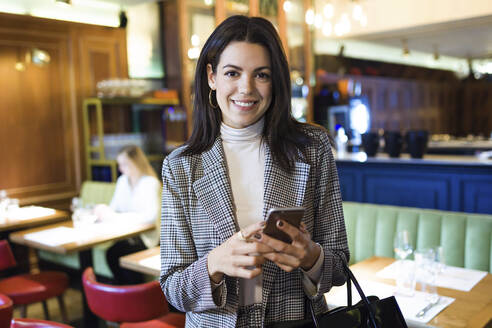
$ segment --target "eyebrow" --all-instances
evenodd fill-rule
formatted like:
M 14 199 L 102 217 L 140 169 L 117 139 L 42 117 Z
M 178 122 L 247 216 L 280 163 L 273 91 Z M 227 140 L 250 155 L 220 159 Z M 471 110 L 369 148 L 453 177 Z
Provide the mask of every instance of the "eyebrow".
M 227 64 L 223 66 L 223 69 L 228 68 L 234 68 L 234 69 L 242 71 L 243 69 L 241 67 L 231 64 Z M 255 71 L 259 71 L 265 69 L 270 69 L 270 67 L 268 66 L 261 66 L 263 67 L 259 67 L 254 70 Z

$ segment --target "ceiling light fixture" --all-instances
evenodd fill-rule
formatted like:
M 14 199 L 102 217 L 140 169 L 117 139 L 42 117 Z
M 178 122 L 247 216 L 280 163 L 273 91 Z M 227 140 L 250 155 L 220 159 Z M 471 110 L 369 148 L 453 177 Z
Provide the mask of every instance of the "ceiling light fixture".
M 308 9 L 305 14 L 305 20 L 308 25 L 313 25 L 315 22 L 315 14 L 313 9 Z
M 331 19 L 334 15 L 334 7 L 332 3 L 327 3 L 324 7 L 323 12 L 326 18 Z
M 307 25 L 314 25 L 315 28 L 322 31 L 321 32 L 324 36 L 328 36 L 333 33 L 338 37 L 342 37 L 350 33 L 353 27 L 359 26 L 363 28 L 367 26 L 368 19 L 364 9 L 363 3 L 359 0 L 323 0 L 316 9 L 308 9 L 305 16 Z M 319 15 L 318 11 L 323 13 Z
M 285 12 L 290 12 L 292 8 L 292 4 L 291 1 L 287 0 L 283 2 L 283 8 Z

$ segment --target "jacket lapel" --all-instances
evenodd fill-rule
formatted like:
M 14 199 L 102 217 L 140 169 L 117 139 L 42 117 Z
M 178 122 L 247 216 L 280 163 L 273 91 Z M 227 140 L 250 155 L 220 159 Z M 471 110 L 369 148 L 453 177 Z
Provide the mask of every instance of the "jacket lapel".
M 238 229 L 234 215 L 235 211 L 233 203 L 232 194 L 221 138 L 218 137 L 211 149 L 202 154 L 203 177 L 197 180 L 193 183 L 193 187 L 198 200 L 206 212 L 213 224 L 221 239 L 219 243 L 222 243 L 234 234 Z
M 273 160 L 269 149 L 266 144 L 265 157 L 264 192 L 264 203 L 263 214 L 265 221 L 268 210 L 275 207 L 288 207 L 303 206 L 304 197 L 307 181 L 309 177 L 310 165 L 303 162 L 296 162 L 293 171 L 289 174 L 285 173 Z M 263 266 L 263 282 L 262 303 L 266 305 L 269 294 L 276 275 L 280 269 L 272 262 L 268 261 Z

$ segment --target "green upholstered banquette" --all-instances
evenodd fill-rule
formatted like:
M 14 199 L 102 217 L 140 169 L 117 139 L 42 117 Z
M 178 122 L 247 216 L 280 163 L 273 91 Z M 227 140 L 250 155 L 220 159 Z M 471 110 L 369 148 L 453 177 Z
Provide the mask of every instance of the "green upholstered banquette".
M 344 202 L 343 204 L 349 247 L 351 255 L 350 263 L 355 263 L 374 256 L 394 257 L 393 240 L 396 232 L 405 229 L 409 231 L 416 249 L 421 249 L 438 246 L 443 246 L 446 261 L 448 265 L 492 272 L 492 215 L 444 211 L 351 202 Z

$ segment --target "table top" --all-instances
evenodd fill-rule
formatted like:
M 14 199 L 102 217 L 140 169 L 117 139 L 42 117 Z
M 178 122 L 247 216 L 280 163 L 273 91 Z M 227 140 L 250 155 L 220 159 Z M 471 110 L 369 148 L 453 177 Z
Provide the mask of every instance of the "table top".
M 27 228 L 48 224 L 70 219 L 70 213 L 65 211 L 55 210 L 54 214 L 42 216 L 34 217 L 27 219 L 21 219 L 23 220 L 8 218 L 0 220 L 0 232 L 3 231 L 17 230 Z
M 120 258 L 120 265 L 124 268 L 132 270 L 138 272 L 154 276 L 160 276 L 160 266 L 151 265 L 156 263 L 142 262 L 140 261 L 144 260 L 149 259 L 160 255 L 160 249 L 158 246 L 152 248 L 121 257 Z
M 71 221 L 24 230 L 11 233 L 9 237 L 12 242 L 28 246 L 36 249 L 48 251 L 61 254 L 65 254 L 77 252 L 89 249 L 99 244 L 111 241 L 116 241 L 133 237 L 145 232 L 155 229 L 155 224 L 145 224 L 119 225 L 113 230 L 107 230 L 103 233 L 98 233 L 97 230 L 85 231 L 84 233 L 84 237 L 79 240 L 58 245 L 52 245 L 45 243 L 34 241 L 24 237 L 28 234 L 36 232 L 43 232 L 48 230 L 62 227 L 67 228 L 73 228 L 72 220 Z M 81 231 L 74 229 L 74 233 L 80 233 L 82 235 Z
M 439 295 L 455 298 L 455 301 L 447 307 L 435 317 L 426 324 L 432 326 L 446 328 L 479 327 L 485 327 L 489 322 L 492 323 L 492 274 L 487 274 L 471 291 L 467 292 L 452 289 L 442 288 L 437 288 Z M 373 257 L 355 264 L 350 267 L 356 277 L 359 281 L 366 279 L 392 285 L 395 285 L 394 280 L 390 279 L 383 279 L 376 276 L 376 273 L 396 260 L 391 258 L 377 257 Z
M 454 298 L 456 300 L 435 317 L 426 325 L 445 328 L 484 327 L 492 320 L 492 275 L 488 274 L 469 292 L 460 291 L 452 289 L 442 288 L 438 288 L 438 294 Z M 383 279 L 376 276 L 376 273 L 392 263 L 395 260 L 391 258 L 374 257 L 350 266 L 359 281 L 367 279 L 387 284 L 394 285 L 394 280 L 388 279 Z M 159 255 L 159 246 L 149 249 L 128 255 L 120 258 L 120 265 L 125 268 L 139 272 L 155 276 L 160 276 L 160 269 L 151 263 L 153 262 L 142 263 L 142 260 L 148 259 Z

